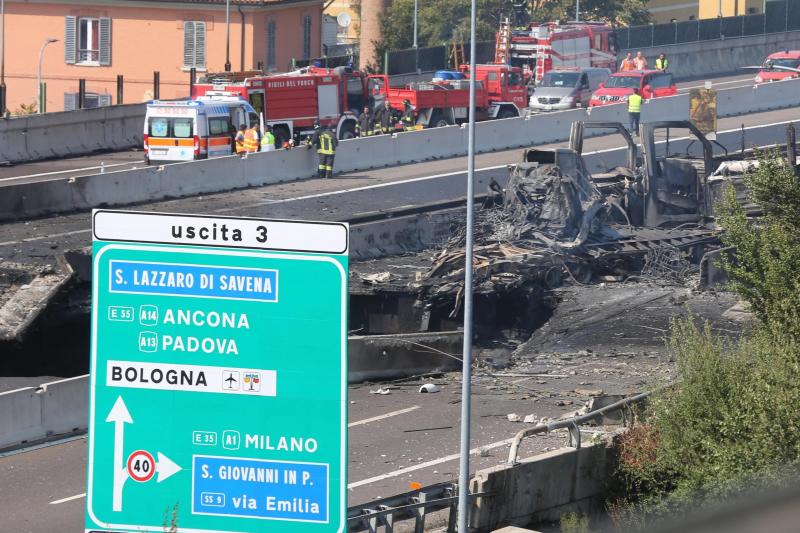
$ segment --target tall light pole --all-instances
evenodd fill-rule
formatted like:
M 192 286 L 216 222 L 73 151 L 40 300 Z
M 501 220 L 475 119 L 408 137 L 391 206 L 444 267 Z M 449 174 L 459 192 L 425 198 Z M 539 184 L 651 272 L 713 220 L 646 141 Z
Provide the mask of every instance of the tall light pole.
M 462 356 L 462 385 L 460 455 L 458 490 L 458 533 L 465 533 L 469 532 L 469 508 L 470 504 L 469 489 L 470 472 L 469 467 L 471 408 L 471 381 L 473 310 L 473 255 L 475 144 L 476 73 L 476 34 L 477 0 L 471 0 L 470 43 L 469 113 L 468 122 L 467 203 L 465 258 L 463 347 Z
M 414 0 L 413 32 L 413 47 L 415 51 L 415 72 L 418 73 L 419 72 L 418 59 L 419 55 L 418 48 L 418 0 Z
M 414 5 L 413 28 L 413 48 L 417 49 L 418 45 L 418 0 L 414 0 Z
M 5 51 L 5 0 L 0 0 L 0 117 L 4 116 L 6 109 L 6 87 L 4 75 Z
M 230 53 L 230 0 L 226 0 L 226 53 L 225 72 L 231 72 Z
M 45 104 L 45 98 L 46 98 L 42 80 L 42 65 L 45 48 L 50 44 L 57 42 L 59 40 L 51 37 L 44 42 L 40 50 L 38 66 L 38 85 L 37 83 L 39 94 L 38 113 L 42 114 Z

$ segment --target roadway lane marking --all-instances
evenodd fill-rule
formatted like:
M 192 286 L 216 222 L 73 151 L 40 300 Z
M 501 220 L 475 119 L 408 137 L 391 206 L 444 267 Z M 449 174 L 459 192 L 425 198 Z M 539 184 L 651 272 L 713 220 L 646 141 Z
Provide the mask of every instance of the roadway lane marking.
M 366 419 L 361 420 L 354 422 L 348 423 L 348 428 L 366 424 L 399 415 L 411 412 L 420 408 L 420 406 L 416 405 L 411 407 L 395 411 L 381 415 Z
M 443 463 L 459 459 L 460 454 L 454 454 L 397 470 L 392 472 L 348 484 L 348 489 L 352 489 L 394 477 L 400 476 L 415 471 L 427 468 Z M 513 442 L 514 437 L 482 446 L 470 450 L 470 455 L 477 455 L 483 450 L 489 450 L 505 446 Z
M 365 186 L 313 194 L 297 197 L 274 200 L 266 200 L 251 204 L 242 206 L 218 209 L 212 212 L 226 212 L 281 203 L 321 198 L 340 194 L 364 191 L 412 183 L 465 174 L 467 170 L 462 170 L 438 174 L 376 184 Z M 508 164 L 504 164 L 483 168 L 475 169 L 475 173 L 500 169 L 507 168 Z M 418 162 L 422 164 L 427 162 Z M 395 167 L 386 167 L 389 168 L 397 168 Z
M 133 161 L 131 162 L 97 166 L 64 170 L 27 175 L 15 176 L 10 176 L 6 178 L 0 178 L 0 181 L 13 180 L 49 176 L 73 172 L 82 172 L 87 170 L 106 169 L 127 165 L 144 164 L 144 161 Z
M 42 236 L 34 237 L 27 238 L 15 241 L 0 242 L 0 246 L 4 246 L 27 243 L 28 242 L 32 242 L 49 239 L 91 232 L 91 227 L 90 229 L 78 230 L 67 232 L 61 233 Z
M 753 81 L 754 76 L 749 76 L 751 77 L 721 82 L 712 82 L 712 89 L 716 86 L 736 83 L 749 82 L 742 85 L 742 87 L 746 87 L 751 86 L 755 84 L 754 79 Z M 684 87 L 678 87 L 678 91 L 683 91 L 700 88 L 705 88 L 705 84 L 701 85 L 692 86 Z
M 50 502 L 51 505 L 56 505 L 83 498 L 86 496 L 86 493 L 83 493 L 61 499 Z

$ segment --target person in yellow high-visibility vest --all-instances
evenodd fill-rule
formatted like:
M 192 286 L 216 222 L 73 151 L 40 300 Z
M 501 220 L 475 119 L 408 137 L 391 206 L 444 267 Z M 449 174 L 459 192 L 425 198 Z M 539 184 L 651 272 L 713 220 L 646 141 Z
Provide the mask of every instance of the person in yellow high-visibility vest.
M 270 125 L 265 125 L 265 131 L 263 135 L 260 143 L 262 152 L 271 151 L 276 150 L 276 140 L 274 134 L 272 133 L 272 129 Z
M 236 134 L 234 139 L 235 147 L 235 154 L 241 154 L 245 152 L 245 138 L 247 130 L 246 126 L 242 123 L 239 127 L 239 130 Z
M 314 133 L 309 143 L 309 147 L 313 146 L 317 152 L 319 161 L 318 168 L 318 178 L 331 178 L 333 172 L 335 153 L 338 142 L 336 136 L 327 126 L 322 128 L 317 120 L 314 125 L 315 127 Z
M 641 107 L 643 99 L 637 88 L 633 88 L 633 93 L 628 98 L 628 109 L 630 124 L 630 130 L 633 135 L 638 135 L 640 121 Z
M 243 142 L 244 151 L 250 153 L 254 153 L 259 151 L 259 141 L 258 124 L 252 124 L 250 128 L 245 131 L 244 136 L 244 144 Z

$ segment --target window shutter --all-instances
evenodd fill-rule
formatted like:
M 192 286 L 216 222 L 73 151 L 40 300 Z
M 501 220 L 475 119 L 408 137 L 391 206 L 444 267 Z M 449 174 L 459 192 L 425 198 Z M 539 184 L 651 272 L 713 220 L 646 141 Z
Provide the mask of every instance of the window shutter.
M 77 23 L 77 18 L 74 16 L 65 16 L 65 62 L 68 64 L 75 64 L 77 55 L 76 51 Z
M 195 60 L 193 66 L 199 69 L 206 69 L 206 22 L 195 22 Z
M 191 21 L 184 21 L 184 53 L 183 64 L 185 68 L 191 68 L 194 63 L 195 35 L 195 23 Z
M 111 36 L 111 18 L 99 18 L 99 61 L 100 65 L 110 65 L 112 57 L 111 50 L 112 41 Z
M 64 93 L 64 111 L 72 111 L 77 109 L 78 97 L 78 93 Z

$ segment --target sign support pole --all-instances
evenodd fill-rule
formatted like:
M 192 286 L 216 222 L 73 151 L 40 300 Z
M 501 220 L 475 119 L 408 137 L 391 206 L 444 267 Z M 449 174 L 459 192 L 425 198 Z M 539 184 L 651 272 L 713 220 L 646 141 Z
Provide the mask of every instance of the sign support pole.
M 469 482 L 470 476 L 469 463 L 471 410 L 471 374 L 472 352 L 473 300 L 473 281 L 474 207 L 475 137 L 476 81 L 476 32 L 477 4 L 476 0 L 471 0 L 470 41 L 470 68 L 469 97 L 467 193 L 467 205 L 465 257 L 464 304 L 463 347 L 462 362 L 461 445 L 459 475 L 458 533 L 465 533 L 469 531 Z

